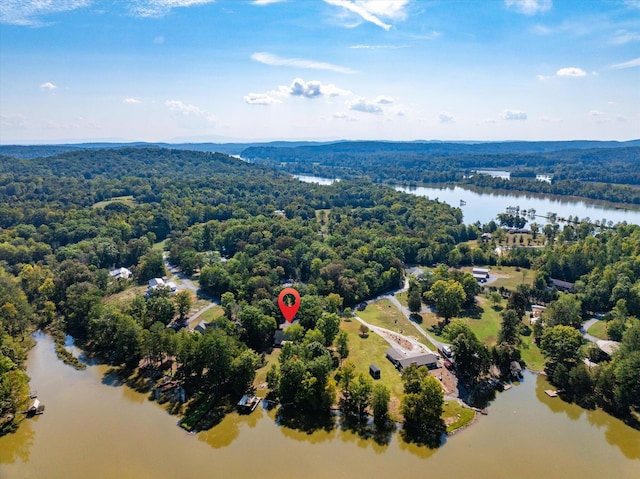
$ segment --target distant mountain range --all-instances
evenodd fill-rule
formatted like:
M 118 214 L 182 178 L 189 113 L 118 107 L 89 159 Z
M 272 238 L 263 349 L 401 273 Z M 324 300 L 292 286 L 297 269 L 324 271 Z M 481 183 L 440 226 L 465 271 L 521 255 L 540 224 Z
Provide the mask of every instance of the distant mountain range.
M 640 147 L 640 139 L 626 141 L 592 141 L 588 140 L 558 141 L 461 142 L 421 141 L 400 142 L 392 141 L 336 141 L 332 142 L 284 141 L 245 143 L 148 143 L 144 142 L 122 143 L 99 142 L 91 143 L 48 145 L 0 145 L 0 155 L 26 159 L 51 156 L 71 151 L 122 148 L 161 148 L 194 151 L 218 152 L 230 155 L 239 155 L 248 159 L 270 156 L 284 157 L 292 155 L 355 153 L 387 153 L 391 152 L 449 156 L 451 155 L 472 154 L 540 153 L 569 150 L 604 149 L 632 147 Z

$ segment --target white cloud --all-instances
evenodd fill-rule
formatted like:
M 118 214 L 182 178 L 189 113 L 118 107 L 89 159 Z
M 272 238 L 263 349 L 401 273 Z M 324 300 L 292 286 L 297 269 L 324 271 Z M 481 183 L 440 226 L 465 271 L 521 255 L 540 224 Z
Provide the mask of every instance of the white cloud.
M 539 118 L 539 121 L 546 123 L 559 123 L 563 121 L 562 119 L 558 118 L 549 117 L 545 116 L 543 116 Z
M 0 23 L 27 26 L 38 26 L 43 24 L 38 18 L 46 15 L 78 9 L 90 5 L 92 0 L 2 0 L 0 3 Z
M 565 67 L 567 68 L 562 68 L 556 71 L 556 75 L 559 77 L 583 77 L 587 75 L 585 71 L 580 68 L 574 67 Z
M 624 45 L 629 43 L 636 42 L 640 41 L 640 33 L 635 32 L 631 32 L 624 30 L 618 30 L 612 38 L 610 43 L 614 45 Z
M 51 91 L 55 90 L 57 87 L 57 86 L 50 82 L 46 82 L 40 85 L 40 87 L 41 89 Z
M 323 0 L 327 3 L 333 6 L 341 7 L 345 13 L 349 13 L 354 14 L 362 20 L 372 23 L 388 31 L 393 25 L 386 23 L 383 19 L 393 21 L 400 21 L 406 19 L 407 14 L 405 8 L 410 0 Z M 360 23 L 359 21 L 356 26 Z
M 639 67 L 640 65 L 640 57 L 639 57 L 632 60 L 622 63 L 611 65 L 607 68 L 614 69 L 624 69 L 628 68 Z
M 165 105 L 169 110 L 180 115 L 184 117 L 190 117 L 201 118 L 209 122 L 215 122 L 215 119 L 211 113 L 194 105 L 186 104 L 179 100 L 166 100 Z
M 347 103 L 348 107 L 352 110 L 357 111 L 376 114 L 383 113 L 383 110 L 381 106 L 375 102 L 370 101 L 363 97 L 359 97 Z
M 604 116 L 605 114 L 604 112 L 597 110 L 592 110 L 588 113 L 590 117 L 598 118 Z
M 451 123 L 455 122 L 455 118 L 451 115 L 445 112 L 442 113 L 438 116 L 440 123 Z
M 374 102 L 380 105 L 384 105 L 394 103 L 394 99 L 390 97 L 384 96 L 380 95 L 382 96 L 378 96 L 374 101 L 376 101 Z
M 138 104 L 143 103 L 139 100 L 134 98 L 125 98 L 123 101 L 123 103 L 128 104 Z
M 143 17 L 159 17 L 168 14 L 172 9 L 177 8 L 194 6 L 199 5 L 203 5 L 215 2 L 215 0 L 134 0 L 129 6 L 130 11 L 135 15 Z
M 260 6 L 264 6 L 272 4 L 279 3 L 286 1 L 287 0 L 255 0 L 251 3 L 254 5 Z
M 344 112 L 337 112 L 333 114 L 333 118 L 350 122 L 354 122 L 358 121 L 358 119 Z
M 502 120 L 511 121 L 526 120 L 527 116 L 526 112 L 515 110 L 505 109 L 507 110 L 504 110 L 500 117 Z
M 295 78 L 290 86 L 280 86 L 280 91 L 282 94 L 294 96 L 302 96 L 308 98 L 314 98 L 322 96 L 332 97 L 351 94 L 351 92 L 339 88 L 332 84 L 325 85 L 316 80 L 311 80 L 307 82 L 300 78 Z
M 266 106 L 278 103 L 281 103 L 281 101 L 267 94 L 255 93 L 249 93 L 248 95 L 244 96 L 244 100 L 247 104 L 252 105 L 257 105 Z
M 263 52 L 256 52 L 250 56 L 253 60 L 271 66 L 287 66 L 299 68 L 322 70 L 332 71 L 340 73 L 351 74 L 358 73 L 352 69 L 314 60 L 294 58 L 284 58 L 271 54 Z
M 154 36 L 153 43 L 159 45 L 160 45 L 164 44 L 165 40 L 164 36 L 156 36 L 155 38 Z
M 549 10 L 552 6 L 552 0 L 505 0 L 505 4 L 508 8 L 512 8 L 518 12 L 527 15 L 535 15 Z

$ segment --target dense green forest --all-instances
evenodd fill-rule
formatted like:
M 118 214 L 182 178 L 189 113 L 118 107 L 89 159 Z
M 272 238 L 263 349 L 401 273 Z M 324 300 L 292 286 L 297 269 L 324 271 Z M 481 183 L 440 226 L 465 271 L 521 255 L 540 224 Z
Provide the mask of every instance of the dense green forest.
M 89 151 L 73 151 L 46 158 L 26 160 L 0 157 L 0 256 L 6 288 L 2 288 L 3 366 L 4 387 L 2 417 L 14 417 L 24 401 L 25 375 L 18 375 L 25 353 L 11 354 L 36 326 L 72 334 L 88 349 L 116 364 L 135 366 L 141 358 L 155 364 L 170 355 L 178 357 L 180 376 L 191 394 L 205 390 L 221 395 L 245 389 L 252 381 L 257 360 L 254 351 L 262 348 L 276 327 L 274 298 L 285 281 L 301 282 L 303 304 L 299 315 L 307 333 L 305 342 L 329 346 L 333 339 L 323 334 L 337 307 L 326 297 L 338 297 L 341 308 L 401 285 L 404 261 L 416 262 L 419 255 L 444 259 L 457 242 L 478 232 L 461 224 L 461 211 L 366 182 L 344 183 L 329 187 L 305 184 L 281 173 L 219 154 L 172 150 L 131 148 Z M 167 238 L 171 258 L 186 270 L 201 269 L 200 282 L 204 290 L 222 297 L 228 314 L 217 320 L 217 327 L 202 337 L 166 327 L 178 307 L 177 299 L 158 293 L 145 300 L 140 294 L 125 304 L 107 304 L 102 299 L 127 285 L 109 281 L 108 270 L 117 266 L 130 266 L 139 282 L 165 274 L 161 254 L 152 245 Z
M 284 403 L 307 409 L 327 409 L 340 393 L 347 410 L 362 415 L 369 405 L 384 418 L 389 391 L 373 390 L 367 380 L 350 376 L 348 363 L 341 364 L 348 352 L 340 326 L 342 310 L 402 285 L 405 264 L 443 264 L 434 275 L 412 282 L 411 297 L 435 304 L 448 323 L 463 304 L 472 304 L 480 289 L 474 279 L 449 267 L 501 264 L 534 269 L 535 282 L 502 293 L 510 298 L 502 321 L 501 342 L 489 352 L 470 331 L 452 322 L 445 332 L 462 364 L 460 379 L 472 388 L 483 381 L 491 361 L 502 366 L 518 358 L 524 311 L 532 301 L 549 304 L 548 313 L 532 332 L 548 358 L 547 368 L 553 382 L 586 406 L 598 405 L 631 421 L 640 405 L 640 353 L 638 316 L 640 309 L 640 227 L 623 225 L 611 229 L 588 223 L 543 227 L 544 248 L 515 247 L 498 256 L 494 249 L 501 231 L 496 224 L 463 226 L 460 209 L 404 193 L 366 179 L 337 182 L 330 186 L 302 183 L 265 165 L 250 164 L 221 154 L 152 148 L 71 151 L 48 157 L 24 160 L 0 156 L 0 429 L 10 431 L 21 417 L 28 388 L 24 364 L 33 328 L 46 328 L 59 338 L 71 333 L 88 352 L 96 354 L 129 372 L 141 364 L 157 369 L 170 359 L 177 364 L 175 377 L 195 401 L 184 422 L 188 429 L 217 401 L 243 393 L 251 385 L 279 320 L 275 299 L 285 284 L 294 284 L 302 296 L 297 325 L 288 331 L 289 343 L 267 377 L 273 396 Z M 176 327 L 189 309 L 190 295 L 159 290 L 146 296 L 137 293 L 120 302 L 109 298 L 166 272 L 161 248 L 188 275 L 195 274 L 204 293 L 220 298 L 224 312 L 202 336 Z M 441 409 L 442 398 L 433 393 L 433 383 L 417 372 L 405 382 L 404 418 L 422 434 L 425 420 L 439 431 L 442 426 L 435 418 L 418 414 L 424 397 Z M 582 319 L 597 311 L 607 312 L 610 337 L 622 342 L 613 357 L 601 357 L 584 345 L 577 329 Z M 575 282 L 576 295 L 560 295 L 548 286 L 551 277 Z M 120 265 L 132 268 L 134 280 L 112 282 L 107 271 Z M 478 241 L 481 232 L 494 232 L 492 241 Z M 593 368 L 582 367 L 584 356 L 599 364 Z M 447 309 L 453 297 L 460 297 L 460 307 Z

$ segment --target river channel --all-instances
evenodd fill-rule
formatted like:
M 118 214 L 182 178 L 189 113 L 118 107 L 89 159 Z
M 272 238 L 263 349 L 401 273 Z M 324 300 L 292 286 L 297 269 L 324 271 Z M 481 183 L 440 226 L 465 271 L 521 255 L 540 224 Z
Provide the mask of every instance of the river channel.
M 522 383 L 499 395 L 490 407 L 488 416 L 482 416 L 469 428 L 449 438 L 441 448 L 434 450 L 405 443 L 396 432 L 382 440 L 363 437 L 330 423 L 310 432 L 278 424 L 275 412 L 259 408 L 247 417 L 231 413 L 214 429 L 189 435 L 177 427 L 177 419 L 144 395 L 122 385 L 105 365 L 90 365 L 85 371 L 76 371 L 56 358 L 52 339 L 38 333 L 36 346 L 30 353 L 28 372 L 46 410 L 43 415 L 24 421 L 16 433 L 0 438 L 0 477 L 4 479 L 25 478 L 50 479 L 95 479 L 288 478 L 393 478 L 397 477 L 504 478 L 596 478 L 637 479 L 640 475 L 640 433 L 600 411 L 587 411 L 543 394 L 549 386 L 543 377 L 527 373 Z
M 628 209 L 609 203 L 571 197 L 555 196 L 527 193 L 505 192 L 483 192 L 463 188 L 459 186 L 451 187 L 406 187 L 396 186 L 396 190 L 441 201 L 455 207 L 460 207 L 463 213 L 463 219 L 466 224 L 474 223 L 479 221 L 483 224 L 496 219 L 496 214 L 506 212 L 506 208 L 519 206 L 521 210 L 535 209 L 537 215 L 546 215 L 550 212 L 556 213 L 559 217 L 564 218 L 576 216 L 581 219 L 588 218 L 592 221 L 605 219 L 614 223 L 625 222 L 632 224 L 640 224 L 640 210 Z M 293 175 L 303 182 L 312 182 L 326 185 L 338 180 L 311 176 Z M 537 216 L 535 221 L 540 224 L 546 224 L 547 220 Z

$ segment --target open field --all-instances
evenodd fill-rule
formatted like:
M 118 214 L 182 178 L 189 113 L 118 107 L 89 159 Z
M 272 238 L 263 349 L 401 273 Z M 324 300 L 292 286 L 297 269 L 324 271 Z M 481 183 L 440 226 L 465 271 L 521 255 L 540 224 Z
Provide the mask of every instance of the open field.
M 521 336 L 522 342 L 520 347 L 522 360 L 526 363 L 527 369 L 534 371 L 541 371 L 544 369 L 545 359 L 541 351 L 533 342 L 533 334 L 528 336 Z
M 219 317 L 224 315 L 224 311 L 222 306 L 217 305 L 219 306 L 215 306 L 201 314 L 198 318 L 199 322 L 203 320 L 206 322 L 210 322 Z
M 480 340 L 488 346 L 492 346 L 496 344 L 498 335 L 501 325 L 501 320 L 500 313 L 491 306 L 486 298 L 478 297 L 476 307 L 472 309 L 474 316 L 466 316 L 464 312 L 460 319 L 464 320 Z M 481 315 L 477 317 L 477 310 L 481 310 Z
M 164 251 L 165 246 L 167 241 L 167 239 L 164 240 L 156 243 L 155 243 L 152 248 L 153 251 L 160 251 L 160 252 Z
M 128 195 L 126 196 L 114 197 L 109 200 L 100 201 L 92 205 L 93 208 L 103 208 L 108 205 L 117 202 L 122 203 L 130 207 L 135 207 L 135 202 L 132 195 Z
M 137 295 L 144 295 L 145 291 L 147 290 L 147 286 L 132 286 L 122 291 L 103 298 L 103 302 L 106 304 L 115 304 L 126 303 L 130 301 Z
M 600 339 L 604 339 L 605 340 L 609 339 L 607 332 L 606 325 L 607 327 L 607 321 L 601 320 L 592 325 L 588 330 L 588 333 Z
M 356 311 L 356 314 L 369 324 L 376 326 L 382 327 L 401 334 L 413 337 L 426 346 L 431 350 L 435 350 L 433 345 L 430 341 L 417 331 L 413 325 L 409 320 L 396 306 L 386 299 L 382 299 L 368 305 L 364 311 Z
M 351 320 L 343 320 L 340 328 L 348 333 L 349 343 L 349 355 L 345 361 L 352 361 L 356 366 L 356 373 L 363 373 L 369 376 L 369 365 L 374 364 L 381 370 L 381 378 L 376 381 L 387 386 L 391 393 L 390 410 L 390 414 L 393 419 L 399 419 L 399 399 L 402 395 L 403 391 L 403 387 L 399 372 L 395 368 L 391 362 L 386 358 L 385 352 L 390 346 L 385 340 L 376 334 L 371 332 L 364 338 L 359 335 L 359 329 L 360 323 L 356 319 Z

